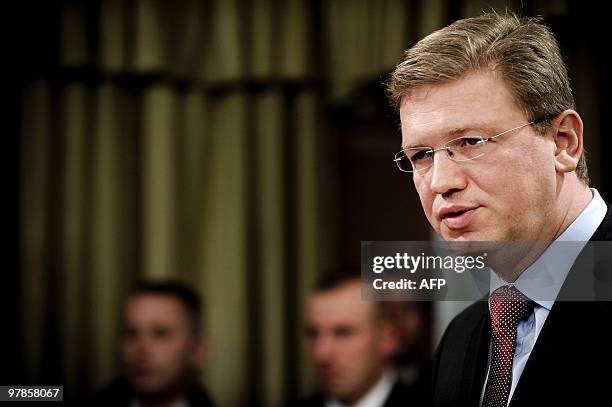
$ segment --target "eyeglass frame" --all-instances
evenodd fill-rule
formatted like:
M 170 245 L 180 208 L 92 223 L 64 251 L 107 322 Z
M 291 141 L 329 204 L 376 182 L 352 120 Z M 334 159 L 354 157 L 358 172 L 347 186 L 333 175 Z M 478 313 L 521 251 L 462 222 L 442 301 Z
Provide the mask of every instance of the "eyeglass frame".
M 413 149 L 423 149 L 431 154 L 432 164 L 419 170 L 412 169 L 411 171 L 403 170 L 400 163 L 403 157 L 398 157 L 399 154 L 403 154 L 409 161 L 412 168 L 414 168 L 412 161 L 406 154 L 406 149 L 403 149 L 395 154 L 394 159 L 395 162 L 401 172 L 410 173 L 419 173 L 419 174 L 433 166 L 433 159 L 437 151 L 446 150 L 448 158 L 457 162 L 471 161 L 480 157 L 485 153 L 480 154 L 475 157 L 462 160 L 459 160 L 452 157 L 448 144 L 464 138 L 478 138 L 476 137 L 471 137 L 461 136 L 448 141 L 443 147 L 436 149 L 429 147 L 418 147 L 408 148 L 408 150 Z M 504 131 L 488 138 L 481 138 L 480 143 L 484 144 L 496 138 L 525 127 L 545 121 L 549 121 L 557 115 L 549 115 Z

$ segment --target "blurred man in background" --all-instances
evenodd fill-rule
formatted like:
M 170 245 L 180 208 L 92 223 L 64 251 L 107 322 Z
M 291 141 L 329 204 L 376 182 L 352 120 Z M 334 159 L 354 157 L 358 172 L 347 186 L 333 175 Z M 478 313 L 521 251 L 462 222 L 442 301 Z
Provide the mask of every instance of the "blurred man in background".
M 308 299 L 306 307 L 306 331 L 309 338 L 309 348 L 317 378 L 323 391 L 295 404 L 302 406 L 356 406 L 365 407 L 411 405 L 418 405 L 419 396 L 415 389 L 399 381 L 398 376 L 390 366 L 390 359 L 398 349 L 399 339 L 397 329 L 385 313 L 385 308 L 379 303 L 361 300 L 361 281 L 358 274 L 350 275 L 337 273 L 324 276 Z
M 205 391 L 197 384 L 196 375 L 204 360 L 204 340 L 201 327 L 201 305 L 197 294 L 187 286 L 176 282 L 151 282 L 140 284 L 129 297 L 124 307 L 123 318 L 123 329 L 121 341 L 121 354 L 126 376 L 116 380 L 97 395 L 95 400 L 98 405 L 141 407 L 164 406 L 180 407 L 195 406 L 212 406 L 211 402 Z
M 431 303 L 423 301 L 384 301 L 382 305 L 388 318 L 393 322 L 399 336 L 399 345 L 391 360 L 393 366 L 398 375 L 400 381 L 409 385 L 422 386 L 428 385 L 427 369 L 431 356 Z

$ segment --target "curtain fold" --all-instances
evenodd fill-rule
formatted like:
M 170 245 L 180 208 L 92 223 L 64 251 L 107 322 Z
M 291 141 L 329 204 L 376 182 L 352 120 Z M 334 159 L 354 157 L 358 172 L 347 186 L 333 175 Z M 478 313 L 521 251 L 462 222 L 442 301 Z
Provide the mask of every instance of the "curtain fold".
M 251 290 L 258 290 L 256 298 L 262 304 L 255 319 L 261 324 L 255 332 L 258 336 L 252 340 L 261 345 L 261 353 L 255 362 L 262 367 L 262 376 L 257 384 L 261 389 L 260 399 L 263 405 L 275 405 L 281 402 L 287 384 L 285 375 L 277 374 L 285 370 L 286 354 L 291 347 L 286 344 L 283 326 L 290 316 L 286 308 L 278 305 L 284 303 L 285 274 L 288 270 L 287 265 L 291 264 L 288 257 L 289 235 L 285 223 L 289 212 L 285 204 L 288 193 L 288 178 L 285 171 L 286 165 L 285 148 L 286 144 L 285 131 L 285 118 L 282 94 L 277 90 L 271 90 L 258 95 L 254 103 L 254 131 L 250 138 L 252 142 L 248 143 L 247 154 L 254 158 L 257 169 L 252 183 L 257 196 L 254 206 L 259 214 L 255 228 L 260 231 L 260 238 L 253 249 L 257 254 L 257 266 L 250 270 L 259 274 L 258 280 L 252 279 L 255 283 Z
M 87 198 L 90 216 L 87 234 L 83 240 L 90 243 L 87 253 L 90 262 L 76 273 L 87 282 L 87 286 L 81 285 L 81 295 L 86 293 L 90 303 L 85 307 L 79 307 L 81 325 L 72 328 L 78 332 L 80 326 L 86 326 L 83 322 L 90 321 L 91 342 L 88 351 L 91 356 L 87 362 L 93 387 L 98 387 L 111 380 L 118 370 L 117 341 L 112 339 L 119 337 L 120 325 L 117 320 L 128 285 L 131 272 L 129 255 L 130 239 L 132 231 L 128 215 L 129 202 L 128 185 L 121 180 L 125 178 L 125 166 L 121 161 L 127 157 L 121 153 L 130 134 L 121 130 L 122 117 L 126 112 L 119 109 L 121 92 L 110 83 L 103 83 L 96 90 L 93 100 L 94 110 L 92 124 L 85 134 L 89 135 L 90 165 Z M 79 292 L 77 290 L 69 297 L 73 307 L 79 300 Z M 66 353 L 75 353 L 68 347 Z M 66 275 L 70 279 L 76 276 Z
M 304 351 L 306 347 L 306 339 L 302 333 L 305 325 L 303 317 L 302 306 L 321 269 L 329 268 L 332 264 L 324 264 L 321 255 L 321 251 L 326 242 L 324 238 L 328 225 L 323 224 L 320 209 L 321 204 L 319 190 L 320 177 L 326 175 L 318 173 L 319 147 L 322 139 L 319 135 L 317 100 L 313 94 L 304 92 L 297 97 L 291 115 L 295 121 L 293 149 L 294 162 L 293 167 L 295 174 L 295 205 L 294 209 L 296 218 L 295 258 L 300 260 L 295 265 L 297 278 L 295 282 L 296 286 L 295 308 L 300 310 L 296 318 L 297 322 L 292 328 L 296 330 L 295 335 L 298 340 L 298 355 L 294 360 L 302 371 L 295 372 L 299 378 L 298 387 L 298 392 L 302 394 L 313 388 L 312 374 L 302 374 L 309 371 L 310 367 L 308 355 Z
M 46 301 L 47 293 L 45 286 L 46 262 L 48 254 L 47 243 L 49 232 L 47 207 L 51 189 L 47 179 L 49 163 L 48 152 L 51 143 L 50 128 L 52 101 L 48 84 L 41 80 L 24 86 L 22 97 L 22 132 L 21 136 L 20 201 L 21 216 L 20 221 L 20 245 L 22 252 L 20 270 L 21 302 L 20 306 L 23 331 L 22 335 L 24 352 L 23 358 L 27 371 L 32 378 L 38 377 L 40 370 L 43 331 L 44 327 L 44 305 Z
M 143 228 L 142 241 L 143 245 L 142 256 L 143 272 L 146 277 L 155 278 L 167 278 L 173 275 L 177 257 L 177 217 L 180 212 L 177 206 L 177 165 L 176 161 L 177 135 L 176 129 L 177 103 L 177 96 L 169 86 L 164 83 L 150 86 L 142 95 L 141 133 L 142 155 L 141 186 L 142 190 Z
M 54 195 L 58 194 L 61 201 L 59 217 L 61 224 L 59 271 L 58 279 L 63 287 L 64 293 L 61 297 L 62 302 L 60 313 L 63 317 L 61 322 L 63 345 L 62 354 L 66 369 L 71 370 L 76 369 L 79 358 L 77 351 L 82 343 L 79 339 L 79 328 L 82 323 L 80 316 L 81 307 L 74 307 L 73 299 L 78 297 L 83 285 L 83 271 L 85 266 L 88 232 L 86 220 L 88 207 L 87 196 L 87 186 L 92 184 L 88 178 L 89 173 L 87 160 L 88 140 L 85 135 L 89 132 L 86 119 L 91 112 L 91 94 L 86 87 L 78 83 L 73 83 L 62 90 L 59 96 L 59 122 L 62 126 L 59 131 L 62 139 L 52 138 L 61 148 L 59 155 L 62 159 L 59 171 L 63 180 Z M 74 376 L 69 380 L 75 380 Z
M 229 405 L 236 405 L 248 397 L 244 371 L 248 371 L 247 345 L 249 340 L 247 308 L 248 287 L 244 278 L 249 266 L 246 256 L 247 235 L 246 218 L 246 206 L 248 202 L 245 192 L 247 174 L 245 165 L 247 142 L 245 131 L 246 102 L 238 95 L 230 95 L 221 98 L 211 109 L 211 133 L 216 135 L 210 146 L 208 177 L 204 218 L 205 222 L 201 243 L 203 264 L 200 270 L 205 270 L 200 281 L 207 304 L 207 332 L 212 344 L 212 353 L 206 377 L 216 399 L 223 400 Z

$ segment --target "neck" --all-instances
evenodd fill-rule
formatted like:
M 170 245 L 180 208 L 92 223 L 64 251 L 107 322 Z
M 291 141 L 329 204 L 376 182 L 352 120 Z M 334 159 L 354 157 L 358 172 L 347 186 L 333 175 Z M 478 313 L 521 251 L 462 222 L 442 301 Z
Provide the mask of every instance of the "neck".
M 555 210 L 552 214 L 556 220 L 553 224 L 558 226 L 550 232 L 551 238 L 547 240 L 553 241 L 557 239 L 576 219 L 584 210 L 592 200 L 593 195 L 589 187 L 580 180 L 575 175 L 568 184 L 566 188 L 562 186 L 559 194 L 558 203 Z
M 344 397 L 338 397 L 342 404 L 346 406 L 353 406 L 357 404 L 363 397 L 371 391 L 380 383 L 383 378 L 384 370 L 381 370 L 378 375 L 373 378 L 370 382 L 369 386 L 365 386 L 365 388 L 360 391 L 348 396 Z

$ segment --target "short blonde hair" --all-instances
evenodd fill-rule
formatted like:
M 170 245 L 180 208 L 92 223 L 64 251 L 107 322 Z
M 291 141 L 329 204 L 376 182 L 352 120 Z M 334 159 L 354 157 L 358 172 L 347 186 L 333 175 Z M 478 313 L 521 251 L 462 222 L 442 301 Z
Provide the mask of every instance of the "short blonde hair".
M 387 94 L 394 107 L 398 110 L 403 97 L 417 87 L 456 80 L 467 73 L 482 69 L 490 69 L 500 75 L 507 84 L 516 103 L 530 121 L 553 117 L 567 109 L 575 109 L 575 104 L 571 89 L 566 66 L 561 55 L 558 44 L 552 32 L 537 18 L 520 17 L 510 12 L 502 14 L 490 12 L 477 17 L 463 19 L 430 34 L 404 53 L 404 57 L 391 74 L 387 84 Z M 577 174 L 587 185 L 589 181 L 585 155 L 583 151 L 576 169 Z M 545 121 L 535 128 L 541 135 L 547 130 L 549 123 Z

